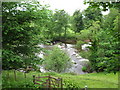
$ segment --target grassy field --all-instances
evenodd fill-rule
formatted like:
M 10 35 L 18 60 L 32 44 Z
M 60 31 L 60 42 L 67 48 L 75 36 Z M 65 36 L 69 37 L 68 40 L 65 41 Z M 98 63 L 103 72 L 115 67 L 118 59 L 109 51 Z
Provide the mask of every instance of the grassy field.
M 15 79 L 14 72 L 12 71 L 3 71 L 2 74 L 3 82 L 2 80 L 3 88 L 30 88 L 28 87 L 33 88 L 35 88 L 33 82 L 32 83 L 33 78 L 32 76 L 34 75 L 39 76 L 37 75 L 44 76 L 50 75 L 56 77 L 61 77 L 63 78 L 64 88 L 84 88 L 86 86 L 89 88 L 118 88 L 118 72 L 117 74 L 109 73 L 108 74 L 102 73 L 95 73 L 80 75 L 64 74 L 52 73 L 54 72 L 48 73 L 44 73 L 34 72 L 26 73 L 26 79 L 24 73 L 16 71 L 16 82 Z
M 115 75 L 111 73 L 110 74 L 98 73 L 90 73 L 92 74 L 79 75 L 75 76 L 71 75 L 63 75 L 62 77 L 67 80 L 68 77 L 69 79 L 69 80 L 73 81 L 74 84 L 80 86 L 82 88 L 84 88 L 84 86 L 88 86 L 88 88 L 118 88 L 118 74 Z

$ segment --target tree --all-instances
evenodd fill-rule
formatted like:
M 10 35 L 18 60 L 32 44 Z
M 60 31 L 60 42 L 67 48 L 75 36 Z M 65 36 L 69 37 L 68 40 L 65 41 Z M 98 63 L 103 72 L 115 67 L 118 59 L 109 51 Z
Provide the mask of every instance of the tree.
M 91 26 L 87 29 L 81 30 L 79 39 L 83 41 L 83 40 L 87 40 L 94 41 L 95 37 L 95 36 L 100 29 L 101 28 L 100 25 L 100 21 L 97 21 L 93 22 Z
M 83 13 L 84 17 L 83 20 L 85 29 L 86 29 L 90 27 L 94 21 L 101 21 L 102 16 L 100 8 L 90 8 L 90 5 Z
M 88 3 L 90 8 L 100 8 L 98 7 L 102 6 L 102 10 L 105 11 L 109 9 L 110 9 L 110 13 L 108 15 L 104 16 L 101 24 L 101 29 L 97 34 L 96 36 L 97 44 L 96 41 L 92 42 L 91 53 L 92 51 L 92 53 L 89 59 L 91 62 L 94 69 L 95 70 L 99 72 L 100 71 L 112 72 L 116 73 L 119 69 L 120 66 L 119 61 L 120 56 L 119 58 L 120 51 L 119 53 L 120 48 L 118 47 L 120 44 L 118 40 L 119 40 L 120 32 L 118 30 L 119 26 L 118 28 L 118 23 L 119 17 L 118 19 L 119 13 L 119 8 L 120 6 L 119 1 L 115 1 L 113 2 L 112 0 L 108 0 L 108 2 L 102 2 L 96 1 L 98 2 L 85 1 L 85 3 Z
M 61 37 L 63 32 L 66 37 L 66 34 L 67 30 L 66 32 L 68 24 L 69 16 L 64 10 L 56 10 L 54 16 L 53 15 L 53 19 L 54 25 L 53 23 L 54 26 L 52 30 L 54 30 L 54 33 L 59 35 L 59 40 Z
M 115 28 L 119 25 L 115 24 L 118 22 L 117 18 L 119 14 L 120 13 L 116 10 L 111 10 L 111 11 L 106 17 L 105 22 L 103 22 L 104 26 L 98 31 L 97 30 L 96 36 L 95 34 L 92 42 L 91 53 L 92 51 L 92 53 L 89 59 L 91 62 L 94 69 L 95 70 L 98 72 L 103 71 L 110 72 L 114 72 L 114 73 L 118 71 L 119 70 L 118 68 L 120 65 L 118 60 L 120 52 L 119 53 L 120 48 L 118 47 L 120 43 L 119 44 L 118 38 L 120 34 L 116 29 L 118 28 Z M 106 23 L 106 21 L 107 23 L 109 19 L 109 24 Z M 116 18 L 113 18 L 113 14 L 114 16 Z M 116 11 L 116 14 L 113 12 Z M 111 23 L 113 22 L 114 24 Z
M 43 23 L 46 18 L 47 15 L 46 14 L 43 6 L 40 6 L 40 4 L 36 2 L 25 2 L 21 3 L 15 2 L 3 2 L 2 5 L 2 19 L 3 39 L 2 43 L 3 45 L 3 56 L 2 54 L 3 69 L 16 69 L 20 67 L 26 67 L 26 65 L 30 65 L 30 64 L 34 65 L 36 60 L 41 60 L 34 54 L 40 51 L 38 47 L 37 49 L 37 45 L 41 42 L 41 38 L 40 35 L 41 29 L 45 26 L 40 25 L 38 26 L 42 28 L 36 28 L 36 27 L 38 24 L 36 22 L 36 20 L 40 20 L 41 22 L 39 23 Z M 37 25 L 35 27 L 35 24 L 37 24 Z
M 113 24 L 115 19 L 118 14 L 119 14 L 117 9 L 113 8 L 111 8 L 110 11 L 109 15 L 105 16 L 104 15 L 104 19 L 102 25 L 103 29 L 109 29 L 109 30 L 113 29 L 114 25 L 115 24 Z
M 73 15 L 72 18 L 72 26 L 75 33 L 78 32 L 79 32 L 84 29 L 83 19 L 82 12 L 81 14 L 80 10 L 76 10 Z
M 108 9 L 113 7 L 114 8 L 118 9 L 119 11 L 120 7 L 119 0 L 115 1 L 117 0 L 108 0 L 105 2 L 101 0 L 91 1 L 92 0 L 87 1 L 89 0 L 85 0 L 84 3 L 85 4 L 90 4 L 88 5 L 92 8 L 97 8 L 101 6 L 102 6 L 102 10 L 104 11 L 108 10 Z

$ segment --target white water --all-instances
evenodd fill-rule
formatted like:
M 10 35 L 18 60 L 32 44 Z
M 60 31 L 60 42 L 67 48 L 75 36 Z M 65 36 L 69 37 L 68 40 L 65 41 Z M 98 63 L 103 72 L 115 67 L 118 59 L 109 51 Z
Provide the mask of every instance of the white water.
M 68 54 L 70 58 L 72 63 L 73 63 L 71 67 L 66 69 L 64 72 L 65 73 L 71 73 L 80 74 L 84 74 L 87 73 L 82 71 L 82 67 L 88 62 L 89 62 L 89 60 L 81 57 L 82 56 L 78 56 L 80 55 L 78 54 L 76 49 L 72 47 L 74 47 L 75 46 L 71 44 L 67 44 L 67 48 L 66 49 L 64 44 L 61 45 L 51 45 L 53 46 L 39 45 L 39 46 L 43 48 L 49 47 L 53 47 L 56 46 L 60 48 L 60 49 L 64 51 Z M 82 50 L 86 50 L 84 51 L 90 50 L 86 47 L 91 46 L 90 44 L 85 44 L 83 45 L 82 46 Z M 43 69 L 45 68 L 39 65 L 41 73 L 42 72 L 47 72 L 47 70 Z M 40 52 L 38 56 L 42 58 L 44 58 L 44 53 L 42 52 L 41 54 Z
M 87 51 L 90 49 L 86 47 L 90 47 L 91 45 L 90 46 L 91 42 L 87 43 L 89 44 L 84 44 L 80 47 L 82 47 L 82 50 Z
M 65 72 L 66 73 L 71 73 L 80 74 L 84 74 L 86 73 L 82 71 L 82 66 L 83 68 L 84 64 L 87 60 L 88 63 L 90 61 L 87 59 L 85 59 L 80 56 L 79 55 L 77 52 L 77 51 L 74 47 L 73 49 L 74 45 L 70 44 L 67 44 L 67 48 L 63 47 L 65 48 L 61 48 L 62 50 L 66 52 L 69 56 L 71 60 L 72 64 L 73 63 L 71 67 L 71 68 L 66 69 Z M 86 48 L 86 47 L 85 46 L 85 48 Z

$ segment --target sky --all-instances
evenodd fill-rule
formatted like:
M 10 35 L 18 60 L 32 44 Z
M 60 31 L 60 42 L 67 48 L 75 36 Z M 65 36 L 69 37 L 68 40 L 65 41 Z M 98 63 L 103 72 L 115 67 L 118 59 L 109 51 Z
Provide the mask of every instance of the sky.
M 75 10 L 80 9 L 82 11 L 84 10 L 88 7 L 88 3 L 87 5 L 82 4 L 84 3 L 84 0 L 37 0 L 40 1 L 41 4 L 49 4 L 50 6 L 49 10 L 50 9 L 53 10 L 57 9 L 61 10 L 59 9 L 63 9 L 70 15 L 72 15 L 73 14 Z M 108 12 L 101 12 L 105 15 L 106 14 L 108 14 L 109 10 Z

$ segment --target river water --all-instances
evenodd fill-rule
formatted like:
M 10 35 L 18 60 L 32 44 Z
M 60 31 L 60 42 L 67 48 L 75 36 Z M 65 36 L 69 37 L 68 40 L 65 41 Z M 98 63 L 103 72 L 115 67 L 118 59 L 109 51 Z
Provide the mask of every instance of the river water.
M 81 74 L 85 74 L 88 72 L 84 72 L 83 73 L 82 68 L 85 64 L 89 62 L 89 60 L 81 57 L 77 52 L 77 50 L 73 47 L 75 46 L 71 44 L 67 44 L 67 46 L 66 48 L 64 44 L 60 45 L 56 44 L 57 45 L 39 45 L 40 47 L 49 49 L 55 46 L 59 47 L 60 49 L 67 53 L 71 60 L 72 64 L 72 66 L 71 67 L 66 69 L 63 73 L 70 73 Z M 90 46 L 90 44 L 85 44 L 83 45 L 82 46 L 83 51 L 84 50 L 89 50 L 85 47 Z M 45 67 L 43 67 L 39 65 L 41 73 L 42 72 L 48 72 L 43 68 Z M 44 58 L 44 55 L 43 54 L 45 53 L 41 52 L 40 52 L 38 56 L 42 58 Z

